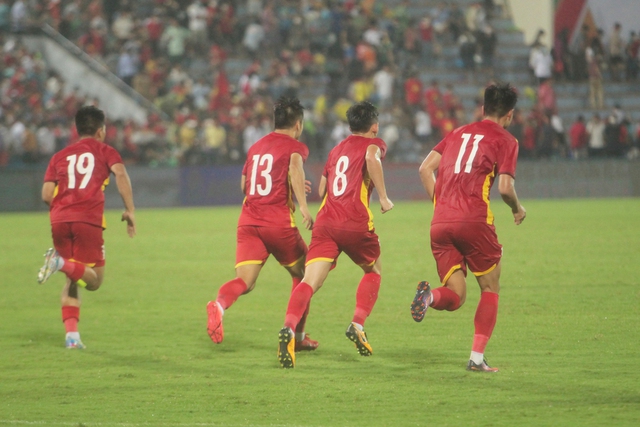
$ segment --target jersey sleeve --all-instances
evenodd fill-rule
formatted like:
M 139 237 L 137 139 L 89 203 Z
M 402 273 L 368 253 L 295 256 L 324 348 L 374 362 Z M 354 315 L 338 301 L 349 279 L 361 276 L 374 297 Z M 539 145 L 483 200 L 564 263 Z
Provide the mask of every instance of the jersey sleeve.
M 110 146 L 106 145 L 105 146 L 106 148 L 105 153 L 105 157 L 109 168 L 111 168 L 114 164 L 123 163 L 123 161 L 120 155 L 116 149 Z
M 303 143 L 299 142 L 294 148 L 292 152 L 292 153 L 296 153 L 300 154 L 304 162 L 306 161 L 309 155 L 309 148 Z
M 447 142 L 448 138 L 443 138 L 433 149 L 433 151 L 435 151 L 442 155 L 444 152 Z
M 373 140 L 373 144 L 379 147 L 379 148 L 381 152 L 381 159 L 384 159 L 386 155 L 387 147 L 386 143 L 381 139 L 380 138 L 376 138 Z
M 47 167 L 44 178 L 44 182 L 57 182 L 57 179 L 55 167 L 55 161 L 56 157 L 54 156 L 50 161 Z
M 499 152 L 498 161 L 498 174 L 506 174 L 510 175 L 515 178 L 518 154 L 519 149 L 517 141 L 513 138 L 505 138 L 505 139 Z

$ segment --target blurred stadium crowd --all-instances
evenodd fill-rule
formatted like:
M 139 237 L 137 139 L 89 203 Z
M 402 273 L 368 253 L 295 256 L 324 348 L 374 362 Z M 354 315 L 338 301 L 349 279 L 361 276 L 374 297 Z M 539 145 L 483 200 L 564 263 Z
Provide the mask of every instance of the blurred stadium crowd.
M 380 108 L 381 136 L 390 146 L 390 156 L 399 161 L 418 161 L 441 138 L 456 127 L 481 118 L 481 98 L 473 110 L 465 109 L 451 84 L 442 87 L 435 79 L 426 85 L 420 75 L 422 67 L 438 66 L 443 46 L 457 46 L 456 68 L 472 73 L 478 68 L 489 71 L 501 64 L 494 57 L 499 42 L 491 19 L 502 11 L 490 0 L 459 5 L 454 1 L 438 3 L 423 16 L 413 16 L 408 1 L 386 2 L 371 0 L 109 0 L 0 0 L 0 41 L 2 48 L 0 83 L 0 166 L 42 162 L 77 137 L 71 120 L 78 106 L 98 101 L 87 98 L 62 76 L 50 71 L 38 52 L 29 52 L 20 42 L 20 33 L 42 25 L 50 25 L 159 108 L 160 114 L 150 113 L 145 124 L 122 120 L 109 123 L 107 142 L 117 148 L 128 163 L 160 166 L 241 163 L 249 146 L 271 130 L 271 104 L 280 95 L 298 96 L 306 105 L 304 140 L 315 160 L 323 160 L 331 147 L 349 134 L 344 115 L 351 103 L 369 99 Z M 627 120 L 620 108 L 603 117 L 580 118 L 566 130 L 558 117 L 553 79 L 584 81 L 592 92 L 592 107 L 602 112 L 603 75 L 612 80 L 637 79 L 640 40 L 634 33 L 625 41 L 615 28 L 605 44 L 603 33 L 584 32 L 577 50 L 569 47 L 561 34 L 550 49 L 544 44 L 542 32 L 530 50 L 531 93 L 521 92 L 535 100 L 530 110 L 519 111 L 510 130 L 520 141 L 522 157 L 535 158 L 554 157 L 627 156 L 640 142 L 640 124 Z M 246 65 L 242 70 L 228 70 L 231 62 Z

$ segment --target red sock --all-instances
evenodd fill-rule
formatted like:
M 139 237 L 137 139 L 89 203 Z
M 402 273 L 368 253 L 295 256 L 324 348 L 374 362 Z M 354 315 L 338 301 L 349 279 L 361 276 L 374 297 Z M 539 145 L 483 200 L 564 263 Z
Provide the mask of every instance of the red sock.
M 78 332 L 77 325 L 79 319 L 79 312 L 80 308 L 75 306 L 62 306 L 62 319 L 65 326 L 66 332 Z
M 305 330 L 305 328 L 307 317 L 309 313 L 310 301 L 309 302 L 309 303 L 306 308 L 306 309 L 301 318 L 295 329 L 296 334 L 297 333 L 303 333 Z M 292 278 L 292 293 L 294 292 L 293 291 L 302 280 L 302 279 L 293 277 L 295 278 Z
M 430 306 L 431 307 L 437 310 L 442 310 L 453 311 L 457 310 L 460 306 L 460 298 L 454 291 L 444 286 L 432 290 L 433 300 Z
M 305 282 L 300 282 L 292 292 L 287 309 L 284 326 L 291 328 L 293 330 L 299 323 L 306 309 L 308 308 L 310 300 L 313 295 L 313 288 Z
M 76 282 L 82 278 L 84 274 L 86 269 L 85 265 L 80 263 L 64 259 L 64 263 L 60 271 L 64 272 L 73 282 Z
M 475 328 L 474 341 L 473 339 L 472 351 L 479 353 L 484 353 L 485 348 L 494 328 L 497 316 L 499 295 L 497 293 L 489 292 L 482 292 L 481 297 L 476 312 L 474 320 Z
M 230 281 L 229 281 L 220 287 L 216 300 L 225 310 L 233 304 L 239 297 L 241 295 L 245 293 L 247 289 L 246 283 L 240 278 L 236 278 Z
M 381 277 L 378 273 L 366 273 L 361 280 L 356 293 L 356 307 L 352 321 L 361 325 L 364 325 L 366 319 L 372 311 L 377 299 L 381 281 Z

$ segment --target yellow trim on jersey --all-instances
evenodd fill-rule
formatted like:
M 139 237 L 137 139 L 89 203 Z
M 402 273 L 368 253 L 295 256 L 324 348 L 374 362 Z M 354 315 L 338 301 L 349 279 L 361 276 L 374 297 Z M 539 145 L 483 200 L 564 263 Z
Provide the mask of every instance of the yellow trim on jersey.
M 451 268 L 445 276 L 442 281 L 442 284 L 445 285 L 448 280 L 453 273 L 458 270 L 461 269 L 461 265 L 459 264 L 452 266 Z
M 296 265 L 298 263 L 305 258 L 306 255 L 303 255 L 295 261 L 289 264 L 281 264 L 282 266 L 286 268 L 287 267 L 292 267 Z
M 485 177 L 485 181 L 483 185 L 482 194 L 483 199 L 487 205 L 487 224 L 492 225 L 494 221 L 494 216 L 491 210 L 489 197 L 491 180 L 495 175 L 495 169 Z
M 288 192 L 288 197 L 287 204 L 289 209 L 290 219 L 290 224 L 292 228 L 296 228 L 294 211 L 295 207 L 293 200 L 293 193 L 291 181 L 291 176 L 289 172 L 287 176 Z
M 489 273 L 494 270 L 497 266 L 497 263 L 493 265 L 493 266 L 486 270 L 482 272 L 472 272 L 476 277 L 485 275 Z
M 307 266 L 312 263 L 322 261 L 331 263 L 335 261 L 335 259 L 329 258 L 320 257 L 316 258 L 309 260 L 306 261 L 305 266 Z
M 325 205 L 327 200 L 328 194 L 328 190 L 327 192 L 326 190 L 325 195 L 318 210 L 319 213 Z
M 368 230 L 370 231 L 374 229 L 373 220 L 373 215 L 368 205 L 368 179 L 366 179 L 362 182 L 360 194 L 360 199 L 367 211 L 369 217 L 368 224 Z
M 260 260 L 247 260 L 249 261 L 244 261 L 236 264 L 234 268 L 237 268 L 241 266 L 248 265 L 263 265 L 264 263 L 264 261 Z
M 57 183 L 54 188 L 53 197 L 54 198 L 58 195 L 59 189 L 59 187 Z

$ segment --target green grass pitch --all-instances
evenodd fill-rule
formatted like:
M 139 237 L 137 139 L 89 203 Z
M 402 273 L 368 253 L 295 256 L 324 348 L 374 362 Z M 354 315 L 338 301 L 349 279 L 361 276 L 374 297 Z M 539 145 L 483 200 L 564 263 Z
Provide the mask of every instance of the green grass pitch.
M 640 426 L 640 283 L 637 269 L 640 258 L 640 199 L 608 200 L 524 201 L 529 215 L 522 226 L 514 226 L 508 208 L 497 199 L 493 205 L 499 237 L 504 247 L 502 286 L 498 322 L 486 352 L 490 363 L 502 369 L 497 375 L 465 372 L 473 333 L 473 318 L 479 294 L 475 279 L 470 279 L 467 303 L 455 313 L 429 311 L 423 323 L 414 323 L 408 311 L 418 280 L 438 281 L 427 235 L 432 208 L 426 203 L 399 203 L 388 215 L 374 214 L 382 245 L 383 280 L 378 302 L 365 327 L 375 353 L 369 358 L 360 357 L 343 334 L 352 317 L 360 270 L 343 256 L 322 289 L 313 298 L 307 329 L 321 344 L 317 352 L 298 355 L 296 369 L 280 370 L 276 357 L 277 333 L 282 325 L 291 285 L 288 274 L 271 259 L 266 265 L 254 291 L 240 299 L 225 315 L 225 342 L 215 346 L 206 334 L 206 303 L 214 298 L 220 285 L 234 276 L 235 228 L 239 208 L 138 210 L 138 237 L 129 240 L 115 210 L 108 212 L 106 281 L 98 292 L 84 292 L 80 328 L 86 351 L 66 351 L 58 302 L 64 276 L 57 274 L 41 287 L 35 279 L 45 249 L 51 245 L 46 213 L 0 214 L 0 425 L 107 426 Z

